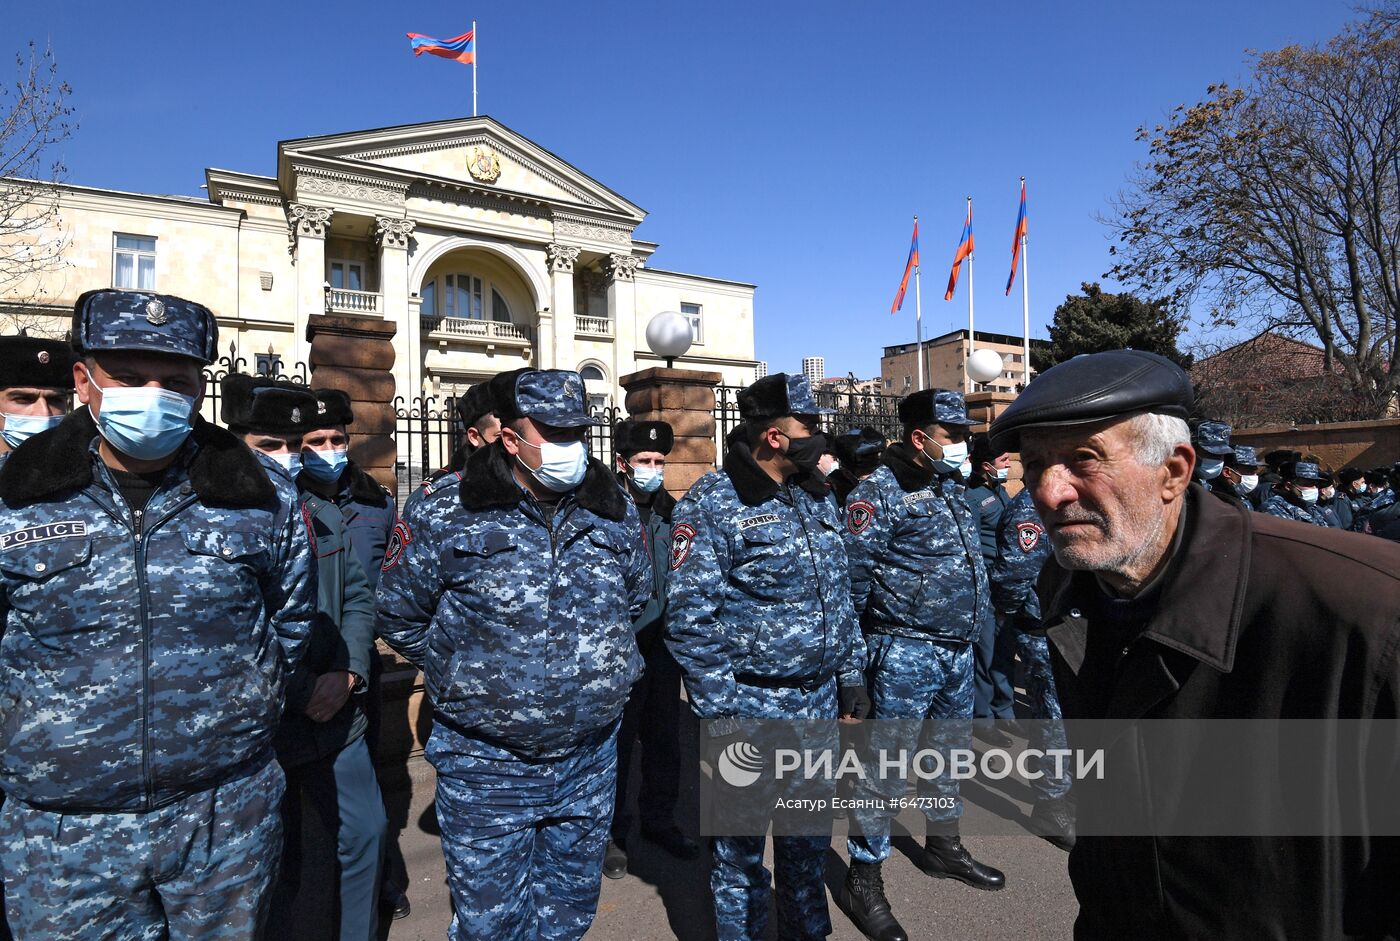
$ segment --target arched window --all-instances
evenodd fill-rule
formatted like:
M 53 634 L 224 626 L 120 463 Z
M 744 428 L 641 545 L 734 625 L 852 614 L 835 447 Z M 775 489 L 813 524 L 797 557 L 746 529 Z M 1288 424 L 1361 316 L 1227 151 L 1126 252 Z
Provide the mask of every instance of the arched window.
M 595 365 L 591 364 L 586 364 L 580 368 L 579 373 L 581 378 L 587 381 L 606 381 L 606 377 L 602 369 Z
M 421 315 L 442 318 L 511 322 L 512 318 L 508 303 L 500 292 L 488 280 L 467 272 L 449 272 L 425 281 L 420 289 Z

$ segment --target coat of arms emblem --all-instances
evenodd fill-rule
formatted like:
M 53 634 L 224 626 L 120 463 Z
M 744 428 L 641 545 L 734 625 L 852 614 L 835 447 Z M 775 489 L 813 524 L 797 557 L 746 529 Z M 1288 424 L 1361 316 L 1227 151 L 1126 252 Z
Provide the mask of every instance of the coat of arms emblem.
M 499 178 L 501 170 L 499 159 L 495 153 L 489 149 L 478 147 L 474 147 L 468 161 L 468 167 L 471 177 L 479 182 L 493 183 Z

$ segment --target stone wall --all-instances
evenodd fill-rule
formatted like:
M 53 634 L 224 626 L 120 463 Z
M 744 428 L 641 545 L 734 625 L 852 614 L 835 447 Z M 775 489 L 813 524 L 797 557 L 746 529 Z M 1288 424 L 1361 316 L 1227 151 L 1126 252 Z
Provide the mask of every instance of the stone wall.
M 1234 444 L 1254 446 L 1262 454 L 1277 449 L 1286 449 L 1315 454 L 1321 459 L 1324 468 L 1335 470 L 1349 465 L 1366 469 L 1393 464 L 1400 460 L 1400 419 L 1384 419 L 1370 421 L 1330 423 L 1296 426 L 1270 426 L 1233 430 L 1232 440 Z

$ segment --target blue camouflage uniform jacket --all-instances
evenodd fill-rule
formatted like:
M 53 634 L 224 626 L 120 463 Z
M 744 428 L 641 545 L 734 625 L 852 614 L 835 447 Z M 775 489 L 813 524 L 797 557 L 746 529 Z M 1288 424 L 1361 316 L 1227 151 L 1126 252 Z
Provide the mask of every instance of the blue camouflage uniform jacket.
M 527 758 L 561 754 L 618 719 L 642 664 L 631 626 L 646 605 L 652 586 L 649 560 L 642 544 L 638 514 L 603 464 L 591 460 L 584 482 L 548 509 L 519 485 L 499 441 L 472 453 L 457 485 L 441 487 L 407 507 L 384 558 L 378 594 L 381 637 L 423 671 L 437 721 L 456 733 L 489 741 Z
M 1028 490 L 1023 489 L 1010 503 L 1001 517 L 997 537 L 997 557 L 989 569 L 992 598 L 997 610 L 1012 617 L 1018 628 L 1025 630 L 1037 627 L 1041 617 L 1039 599 L 1035 591 L 1036 582 L 1041 570 L 1052 551 L 1049 541 Z
M 277 756 L 285 768 L 337 753 L 364 734 L 367 724 L 363 700 L 365 682 L 361 682 L 338 713 L 326 722 L 315 722 L 304 714 L 320 675 L 344 670 L 368 682 L 375 634 L 375 599 L 365 572 L 349 544 L 348 532 L 339 507 L 314 494 L 302 491 L 303 506 L 310 524 L 317 569 L 317 614 L 300 663 L 287 680 L 284 717 L 276 739 Z
M 950 474 L 940 474 L 914 461 L 906 444 L 896 443 L 885 449 L 880 467 L 853 490 L 845 507 L 847 553 L 850 558 L 852 603 L 865 631 L 917 639 L 933 639 L 955 643 L 969 643 L 994 616 L 978 524 L 964 498 L 964 487 Z
M 283 677 L 298 661 L 316 608 L 316 583 L 311 544 L 293 480 L 269 460 L 260 460 L 230 433 L 199 420 L 144 509 L 132 512 L 98 454 L 95 424 L 85 408 L 5 456 L 0 478 L 0 790 L 30 805 L 67 812 L 146 812 L 259 768 L 271 759 L 282 702 Z
M 1289 519 L 1320 526 L 1327 527 L 1331 525 L 1320 510 L 1315 506 L 1300 506 L 1291 502 L 1280 492 L 1276 492 L 1267 499 L 1261 508 L 1261 512 L 1278 517 Z
M 675 508 L 671 539 L 666 643 L 682 668 L 692 709 L 702 720 L 737 715 L 736 684 L 799 686 L 815 690 L 837 675 L 841 685 L 861 685 L 866 653 L 850 603 L 848 568 L 835 501 L 819 474 L 801 475 L 779 486 L 756 464 L 746 443 L 733 437 L 721 471 L 708 473 L 696 482 Z

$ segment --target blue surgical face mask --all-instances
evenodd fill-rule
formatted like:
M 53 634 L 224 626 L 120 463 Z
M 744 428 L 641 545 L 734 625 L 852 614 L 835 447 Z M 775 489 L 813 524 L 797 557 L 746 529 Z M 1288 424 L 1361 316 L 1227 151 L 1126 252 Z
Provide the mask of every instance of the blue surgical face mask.
M 102 392 L 101 408 L 95 419 L 100 435 L 116 450 L 137 460 L 157 460 L 174 453 L 192 432 L 191 419 L 196 399 L 168 390 L 151 387 L 100 387 L 88 373 L 89 381 Z
M 1003 468 L 994 468 L 994 479 L 1000 482 L 1005 482 L 1009 476 L 1009 468 Z
M 935 470 L 947 474 L 959 469 L 967 459 L 969 452 L 966 442 L 945 444 L 941 446 L 942 458 L 935 458 L 926 451 L 924 453 L 932 462 Z
M 335 448 L 328 450 L 320 450 L 304 448 L 301 454 L 301 470 L 318 483 L 329 484 L 337 482 L 348 463 L 348 451 L 343 448 Z
M 1298 489 L 1298 494 L 1299 498 L 1304 504 L 1309 505 L 1316 504 L 1319 494 L 1318 487 L 1303 487 Z
M 285 453 L 267 454 L 265 455 L 282 467 L 294 478 L 299 474 L 302 469 L 302 461 L 300 453 L 284 452 Z
M 1360 494 L 1368 492 L 1368 484 L 1364 481 L 1359 481 L 1354 484 L 1354 493 Z
M 517 435 L 518 442 L 541 451 L 542 463 L 538 469 L 532 469 L 520 462 L 541 484 L 553 492 L 562 493 L 574 489 L 583 481 L 588 465 L 588 453 L 582 440 L 561 444 L 547 441 L 540 445 L 536 445 Z
M 1236 488 L 1237 492 L 1242 495 L 1246 495 L 1252 492 L 1257 488 L 1259 480 L 1258 475 L 1241 475 L 1240 481 Z
M 1224 459 L 1202 459 L 1198 464 L 1197 469 L 1197 473 L 1200 478 L 1209 480 L 1218 477 L 1224 466 Z
M 55 427 L 63 421 L 64 415 L 48 416 L 34 416 L 3 413 L 4 427 L 0 431 L 0 436 L 12 447 L 17 447 L 31 436 Z
M 662 468 L 652 467 L 639 467 L 630 465 L 632 483 L 640 490 L 647 493 L 653 493 L 660 489 L 663 481 L 664 472 Z

